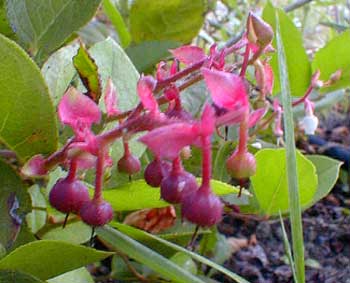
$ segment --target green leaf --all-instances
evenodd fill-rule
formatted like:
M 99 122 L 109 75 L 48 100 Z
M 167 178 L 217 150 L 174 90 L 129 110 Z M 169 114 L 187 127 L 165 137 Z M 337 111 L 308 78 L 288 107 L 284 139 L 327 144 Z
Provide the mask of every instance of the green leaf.
M 342 162 L 322 155 L 308 155 L 307 158 L 313 163 L 316 168 L 316 172 L 318 177 L 318 184 L 316 192 L 313 197 L 312 205 L 317 202 L 329 194 L 329 193 L 334 186 L 338 178 L 339 173 Z
M 137 43 L 144 41 L 163 40 L 170 40 L 184 43 L 188 43 L 196 36 L 204 21 L 205 1 L 201 0 L 194 0 L 190 1 L 184 0 L 169 0 L 165 1 L 161 0 L 155 0 L 151 1 L 145 0 L 134 0 L 132 4 L 130 12 L 130 22 L 132 38 Z
M 288 200 L 290 211 L 290 218 L 292 235 L 293 255 L 295 266 L 296 276 L 293 280 L 297 283 L 305 283 L 304 250 L 303 230 L 302 221 L 301 206 L 303 203 L 303 195 L 299 196 L 303 191 L 303 185 L 304 177 L 300 181 L 300 176 L 310 177 L 310 171 L 300 171 L 301 167 L 300 162 L 298 166 L 298 157 L 295 144 L 294 129 L 294 125 L 292 107 L 291 90 L 289 80 L 289 73 L 286 56 L 284 37 L 282 39 L 280 25 L 279 15 L 276 11 L 276 33 L 279 71 L 281 82 L 281 97 L 284 114 L 284 124 L 285 132 L 286 150 L 285 158 L 287 174 L 288 192 Z M 309 186 L 312 186 L 311 178 Z
M 178 252 L 169 259 L 183 269 L 195 275 L 197 274 L 197 267 L 195 263 L 190 256 L 182 252 Z
M 31 0 L 7 0 L 7 14 L 10 22 L 19 38 L 22 45 L 34 55 L 37 62 L 42 63 L 51 53 L 62 45 L 69 36 L 87 23 L 94 15 L 101 0 L 82 0 L 78 1 L 72 0 L 57 0 L 53 1 Z
M 224 181 L 228 181 L 230 180 L 230 176 L 227 172 L 226 165 L 226 161 L 228 157 L 232 154 L 234 147 L 233 149 L 233 144 L 230 140 L 226 142 L 220 145 L 220 146 L 215 158 L 213 169 L 213 177 L 219 180 Z
M 103 193 L 104 199 L 108 201 L 112 206 L 115 211 L 128 211 L 142 209 L 147 208 L 151 208 L 164 207 L 169 205 L 168 203 L 160 199 L 160 191 L 158 188 L 154 188 L 150 186 L 143 180 L 137 180 L 121 186 L 117 188 L 109 190 L 105 190 Z M 222 182 L 214 180 L 212 180 L 211 185 L 214 192 L 219 195 L 223 195 L 235 193 L 237 194 L 239 190 L 232 186 Z
M 0 246 L 3 246 L 6 250 L 10 249 L 17 237 L 20 231 L 22 222 L 25 214 L 29 212 L 31 207 L 30 198 L 25 186 L 20 177 L 12 168 L 0 159 L 0 207 Z
M 72 58 L 76 55 L 78 49 L 78 45 L 70 45 L 62 48 L 57 51 L 51 55 L 42 67 L 41 72 L 48 86 L 54 105 L 57 106 L 61 98 L 73 79 L 76 73 L 76 71 L 72 62 Z
M 285 157 L 287 151 L 283 149 L 262 149 L 256 154 L 257 170 L 255 175 L 251 179 L 255 196 L 263 213 L 269 215 L 278 215 L 279 211 L 284 213 L 289 211 L 288 196 L 287 165 Z M 308 206 L 312 202 L 317 186 L 317 180 L 316 171 L 311 161 L 310 161 L 300 153 L 298 151 L 296 156 L 297 168 L 297 176 L 299 183 L 300 204 L 304 207 Z
M 41 194 L 40 187 L 37 185 L 32 185 L 28 190 L 29 193 L 31 198 L 32 206 L 33 208 L 31 212 L 26 215 L 26 220 L 28 225 L 30 229 L 33 234 L 37 233 L 46 223 L 47 214 L 46 207 L 46 200 L 42 193 Z
M 190 256 L 195 260 L 213 268 L 219 271 L 235 281 L 239 283 L 249 283 L 249 282 L 236 274 L 221 266 L 202 256 L 196 253 L 190 251 L 182 247 L 159 237 L 148 233 L 144 231 L 131 227 L 130 228 L 138 231 L 138 235 L 142 234 L 144 238 L 149 239 L 149 241 L 153 240 L 157 241 L 162 244 L 166 247 L 171 248 L 179 252 L 182 252 Z M 97 230 L 98 235 L 104 234 L 111 234 L 117 231 L 109 227 L 105 227 Z M 118 228 L 123 224 L 118 224 L 117 229 Z M 127 234 L 132 237 L 134 236 L 127 233 Z M 125 230 L 122 231 L 125 233 Z M 127 225 L 122 225 L 125 226 Z
M 131 40 L 131 36 L 126 26 L 122 17 L 117 8 L 111 0 L 103 0 L 103 7 L 106 14 L 112 23 L 114 27 L 118 34 L 120 41 L 122 47 L 125 48 L 130 44 Z
M 296 28 L 292 21 L 282 9 L 274 8 L 269 1 L 263 12 L 263 19 L 273 27 L 275 34 L 276 34 L 276 15 L 278 14 L 280 22 L 280 26 L 281 36 L 284 46 L 286 58 L 285 59 L 289 75 L 291 95 L 294 96 L 302 96 L 305 92 L 310 84 L 311 76 L 311 67 L 303 44 L 301 32 Z M 278 93 L 281 89 L 281 82 L 279 72 L 278 56 L 280 55 L 276 51 L 272 56 L 272 58 L 270 62 L 274 72 L 275 80 L 273 93 Z M 277 47 L 276 35 L 273 42 L 273 47 Z
M 51 278 L 94 262 L 99 261 L 113 254 L 109 252 L 104 252 L 89 248 L 60 241 L 55 241 L 44 240 L 33 242 L 20 247 L 0 260 L 0 270 L 9 269 L 27 273 L 44 280 Z
M 88 242 L 91 236 L 91 227 L 80 221 L 76 222 L 69 223 L 63 228 L 61 224 L 59 227 L 45 226 L 44 230 L 39 232 L 38 236 L 42 239 L 47 240 L 58 240 L 68 242 L 72 244 L 80 244 Z
M 106 40 L 98 43 L 91 47 L 90 52 L 91 56 L 93 57 L 98 67 L 102 82 L 103 90 L 103 94 L 105 89 L 107 80 L 110 77 L 116 87 L 118 94 L 118 108 L 122 111 L 128 110 L 137 105 L 138 97 L 136 90 L 137 82 L 139 78 L 139 74 L 130 60 L 124 51 L 113 39 L 110 38 Z
M 99 77 L 98 68 L 94 60 L 93 60 L 83 44 L 81 43 L 77 53 L 73 58 L 73 64 L 77 71 L 84 85 L 87 90 L 87 95 L 97 103 L 98 103 L 101 96 L 101 82 Z
M 9 270 L 0 270 L 0 282 L 5 283 L 45 283 L 45 282 L 28 274 L 23 273 L 21 272 Z
M 12 37 L 15 35 L 11 28 L 7 19 L 5 4 L 5 0 L 0 0 L 0 33 L 1 33 L 8 37 Z
M 106 226 L 106 227 L 97 229 L 97 233 L 99 237 L 108 242 L 113 248 L 146 265 L 150 268 L 158 273 L 163 277 L 179 283 L 187 282 L 200 283 L 205 283 L 200 279 L 159 254 L 148 248 L 124 234 L 110 227 Z
M 57 146 L 57 135 L 56 114 L 49 95 L 47 87 L 36 65 L 20 47 L 12 41 L 1 35 L 0 36 L 0 103 L 2 110 L 0 114 L 0 141 L 6 145 L 11 150 L 15 151 L 20 160 L 24 160 L 36 154 L 41 153 L 45 154 L 53 152 Z
M 46 282 L 51 283 L 94 283 L 94 281 L 92 277 L 85 267 L 80 268 L 63 274 L 49 280 Z
M 329 92 L 337 89 L 344 88 L 350 85 L 349 75 L 350 71 L 350 53 L 348 47 L 350 44 L 350 31 L 348 30 L 337 36 L 327 43 L 326 46 L 316 52 L 314 59 L 312 63 L 312 68 L 314 72 L 320 69 L 320 79 L 324 81 L 328 80 L 332 74 L 339 70 L 342 70 L 342 75 L 339 81 L 329 87 L 324 88 L 322 91 Z
M 125 50 L 137 69 L 140 73 L 145 72 L 153 71 L 152 68 L 160 61 L 170 56 L 169 50 L 177 47 L 181 44 L 174 41 L 146 41 L 139 44 L 130 46 Z

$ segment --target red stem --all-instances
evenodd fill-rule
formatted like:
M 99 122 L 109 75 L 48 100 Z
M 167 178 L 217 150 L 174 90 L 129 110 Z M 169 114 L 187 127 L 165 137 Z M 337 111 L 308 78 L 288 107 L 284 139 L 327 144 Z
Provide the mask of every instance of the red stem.
M 248 127 L 249 111 L 245 111 L 243 115 L 244 115 L 243 120 L 240 125 L 239 132 L 238 151 L 239 154 L 241 154 L 247 151 L 248 132 Z
M 310 85 L 307 90 L 303 97 L 302 97 L 299 99 L 293 102 L 292 105 L 293 107 L 298 105 L 304 102 L 308 97 L 312 91 L 313 90 L 313 86 L 311 85 Z
M 243 77 L 244 77 L 248 66 L 249 60 L 250 51 L 250 47 L 248 43 L 246 46 L 246 47 L 244 55 L 243 62 L 241 69 L 240 76 Z

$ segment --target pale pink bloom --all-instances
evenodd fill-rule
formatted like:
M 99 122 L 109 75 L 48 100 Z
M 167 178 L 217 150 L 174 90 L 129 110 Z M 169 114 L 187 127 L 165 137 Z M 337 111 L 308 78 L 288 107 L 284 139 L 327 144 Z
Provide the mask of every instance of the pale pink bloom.
M 151 76 L 141 76 L 141 77 L 138 82 L 137 87 L 137 91 L 140 99 L 144 108 L 154 113 L 159 113 L 159 109 L 158 104 L 153 94 L 153 92 L 156 86 L 157 81 Z
M 23 174 L 30 177 L 36 177 L 45 176 L 48 172 L 48 171 L 45 166 L 45 160 L 43 156 L 41 155 L 35 155 L 29 160 L 28 160 L 26 164 L 22 167 L 21 172 Z
M 115 116 L 119 114 L 120 114 L 120 112 L 117 106 L 118 101 L 117 98 L 117 91 L 114 84 L 113 83 L 113 82 L 110 77 L 107 82 L 107 84 L 105 92 L 104 101 L 106 109 L 107 115 L 109 117 Z

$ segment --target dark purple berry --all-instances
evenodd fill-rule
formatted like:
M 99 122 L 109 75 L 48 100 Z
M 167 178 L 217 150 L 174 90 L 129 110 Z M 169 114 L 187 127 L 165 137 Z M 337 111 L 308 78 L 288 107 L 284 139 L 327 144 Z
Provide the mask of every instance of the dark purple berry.
M 160 188 L 161 188 L 161 198 L 170 203 L 180 203 L 184 197 L 192 193 L 198 189 L 198 185 L 195 176 L 185 171 L 176 172 L 172 171 L 169 175 L 162 180 Z
M 78 180 L 74 180 L 72 181 L 65 178 L 59 179 L 50 192 L 49 196 L 49 200 L 52 206 L 61 212 L 66 213 L 72 213 L 70 212 L 76 213 L 80 210 L 83 204 L 90 201 L 88 190 L 86 186 L 82 182 Z
M 135 156 L 131 154 L 125 154 L 118 162 L 117 167 L 118 165 L 118 171 L 124 173 L 129 174 L 127 175 L 132 175 L 140 171 L 141 167 L 141 164 L 139 159 Z
M 203 227 L 209 227 L 214 225 L 220 221 L 222 216 L 223 210 L 223 205 L 219 198 L 211 192 L 211 190 L 207 188 L 200 187 L 199 189 L 191 194 L 186 196 L 182 201 L 182 216 L 189 221 Z
M 85 223 L 91 226 L 95 227 L 102 226 L 110 222 L 113 218 L 113 210 L 111 206 L 108 202 L 104 201 L 97 201 L 93 200 L 84 204 L 80 211 L 80 216 Z
M 157 159 L 156 159 L 147 165 L 147 166 L 144 173 L 144 178 L 148 185 L 152 186 L 153 187 L 159 187 L 164 177 L 168 175 L 171 169 L 171 165 L 169 162 Z

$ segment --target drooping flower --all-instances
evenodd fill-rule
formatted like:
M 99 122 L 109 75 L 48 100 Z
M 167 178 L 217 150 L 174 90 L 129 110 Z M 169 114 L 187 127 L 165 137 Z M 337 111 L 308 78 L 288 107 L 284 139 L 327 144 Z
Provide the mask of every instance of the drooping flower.
M 153 94 L 153 92 L 156 86 L 157 81 L 151 76 L 142 76 L 139 80 L 137 84 L 137 91 L 140 99 L 145 109 L 149 110 L 150 112 L 155 114 L 159 114 L 159 109 L 158 104 Z
M 107 82 L 106 90 L 105 92 L 104 101 L 106 109 L 107 115 L 108 117 L 112 117 L 117 115 L 121 113 L 120 112 L 117 106 L 118 101 L 117 98 L 117 91 L 114 85 L 112 80 L 109 78 Z
M 306 135 L 311 135 L 315 134 L 315 132 L 318 126 L 318 119 L 314 114 L 314 103 L 312 103 L 309 99 L 305 99 L 304 104 L 305 111 L 305 115 L 301 121 L 300 120 L 300 125 L 302 129 L 304 129 Z

